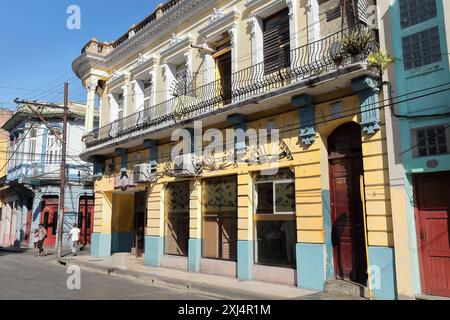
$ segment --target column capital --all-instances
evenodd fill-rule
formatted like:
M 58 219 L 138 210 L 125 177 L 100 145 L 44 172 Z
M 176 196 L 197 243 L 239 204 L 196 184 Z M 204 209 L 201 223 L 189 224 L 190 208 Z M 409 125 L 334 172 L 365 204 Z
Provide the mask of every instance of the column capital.
M 380 90 L 378 86 L 379 82 L 377 81 L 379 80 L 374 77 L 370 76 L 362 76 L 351 80 L 351 86 L 352 90 L 358 93 L 362 91 L 369 90 L 375 90 L 376 92 L 380 92 Z
M 351 80 L 351 85 L 352 89 L 359 96 L 361 112 L 361 126 L 363 130 L 366 134 L 375 134 L 381 127 L 380 125 L 381 121 L 379 107 L 379 97 L 380 89 L 378 85 L 378 79 L 374 77 L 368 76 L 362 76 Z
M 314 98 L 310 95 L 306 94 L 301 94 L 303 95 L 300 95 L 292 97 L 291 102 L 294 107 L 299 108 L 307 107 L 308 105 L 313 104 L 313 102 Z
M 143 145 L 143 146 L 147 148 L 151 148 L 155 146 L 156 146 L 156 141 L 157 140 L 148 139 L 144 140 Z
M 227 117 L 228 124 L 229 123 L 234 126 L 240 125 L 241 124 L 245 124 L 247 120 L 245 116 L 241 114 L 232 114 Z
M 314 122 L 315 122 L 315 110 L 314 97 L 310 95 L 304 94 L 302 95 L 294 96 L 291 101 L 292 105 L 298 109 L 300 120 L 300 129 L 299 136 L 303 145 L 306 146 L 312 145 L 315 140 L 316 134 Z

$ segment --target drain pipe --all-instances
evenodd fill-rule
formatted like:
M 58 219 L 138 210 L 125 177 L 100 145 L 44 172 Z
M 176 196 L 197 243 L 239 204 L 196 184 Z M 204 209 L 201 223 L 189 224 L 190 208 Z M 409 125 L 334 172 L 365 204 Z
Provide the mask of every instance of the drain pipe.
M 367 216 L 366 206 L 365 191 L 364 184 L 365 186 L 364 179 L 364 174 L 360 175 L 360 191 L 362 204 L 363 214 L 364 233 L 365 239 L 365 247 L 366 255 L 367 271 L 368 278 L 367 283 L 368 281 L 369 300 L 373 300 L 372 281 L 371 282 L 370 263 L 369 253 L 368 238 Z

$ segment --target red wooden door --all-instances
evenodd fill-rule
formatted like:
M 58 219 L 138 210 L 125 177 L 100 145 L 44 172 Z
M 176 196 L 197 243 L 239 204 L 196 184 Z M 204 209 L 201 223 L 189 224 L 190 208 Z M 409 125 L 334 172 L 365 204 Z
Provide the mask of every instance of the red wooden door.
M 332 235 L 335 274 L 337 278 L 348 280 L 366 285 L 367 277 L 367 267 L 362 200 L 360 192 L 360 179 L 363 172 L 362 154 L 360 128 L 357 124 L 345 124 L 336 129 L 328 140 L 329 156 Z
M 45 204 L 44 208 L 41 215 L 41 222 L 47 230 L 47 237 L 44 242 L 44 245 L 48 247 L 54 247 L 56 242 L 57 229 L 58 211 L 58 205 L 52 204 Z
M 450 172 L 444 173 L 418 175 L 414 177 L 414 182 L 416 206 L 416 218 L 420 256 L 422 288 L 423 292 L 427 294 L 450 297 L 450 248 L 449 225 L 450 199 L 449 195 L 450 185 Z
M 81 232 L 80 235 L 80 243 L 84 246 L 91 244 L 91 237 L 93 224 L 94 200 L 93 198 L 85 197 L 81 197 L 79 203 L 78 226 Z

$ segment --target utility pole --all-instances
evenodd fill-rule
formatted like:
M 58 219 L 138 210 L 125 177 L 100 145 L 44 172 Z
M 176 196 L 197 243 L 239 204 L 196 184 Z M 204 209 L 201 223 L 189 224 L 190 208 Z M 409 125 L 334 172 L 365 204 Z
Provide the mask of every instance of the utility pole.
M 56 254 L 58 258 L 62 257 L 63 230 L 65 199 L 66 169 L 66 154 L 67 132 L 68 104 L 68 84 L 69 83 L 65 82 L 64 87 L 64 99 L 63 122 L 63 128 L 62 147 L 60 177 L 61 175 L 60 188 L 60 194 L 59 209 L 57 231 L 58 231 L 57 242 Z

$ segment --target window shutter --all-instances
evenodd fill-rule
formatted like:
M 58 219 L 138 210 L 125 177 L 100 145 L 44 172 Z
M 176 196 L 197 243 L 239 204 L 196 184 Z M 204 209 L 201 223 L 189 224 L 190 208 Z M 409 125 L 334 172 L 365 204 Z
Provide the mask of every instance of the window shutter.
M 288 9 L 285 9 L 272 16 L 265 19 L 264 22 L 263 41 L 264 67 L 265 73 L 269 73 L 285 67 L 289 66 L 290 62 L 290 41 L 289 18 Z

